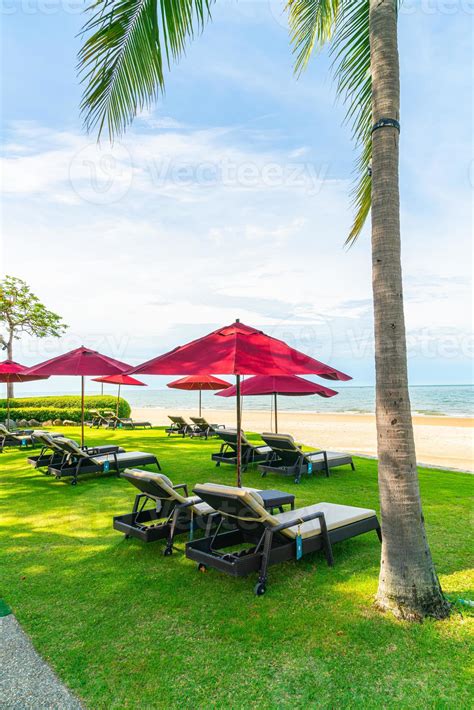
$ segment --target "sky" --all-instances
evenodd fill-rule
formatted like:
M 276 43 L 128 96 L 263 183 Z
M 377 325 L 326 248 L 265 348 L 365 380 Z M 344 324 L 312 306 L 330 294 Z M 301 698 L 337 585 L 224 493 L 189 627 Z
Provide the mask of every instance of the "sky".
M 341 103 L 336 100 L 327 52 L 314 57 L 306 73 L 296 81 L 282 2 L 267 0 L 220 0 L 214 8 L 212 20 L 167 77 L 166 95 L 136 119 L 132 128 L 113 146 L 84 132 L 79 112 L 81 89 L 76 72 L 83 4 L 77 0 L 2 0 L 2 41 L 1 272 L 24 278 L 49 309 L 61 314 L 70 327 L 63 338 L 38 341 L 25 337 L 16 343 L 15 359 L 30 365 L 83 344 L 130 363 L 139 363 L 239 318 L 352 375 L 356 385 L 374 383 L 370 240 L 369 224 L 353 249 L 343 248 L 352 217 L 349 195 L 356 155 Z M 472 378 L 472 197 L 474 174 L 472 147 L 472 26 L 474 3 L 467 0 L 405 0 L 399 24 L 402 93 L 401 134 L 401 211 L 404 281 L 410 376 L 412 384 L 469 383 Z M 52 379 L 40 389 L 59 389 Z

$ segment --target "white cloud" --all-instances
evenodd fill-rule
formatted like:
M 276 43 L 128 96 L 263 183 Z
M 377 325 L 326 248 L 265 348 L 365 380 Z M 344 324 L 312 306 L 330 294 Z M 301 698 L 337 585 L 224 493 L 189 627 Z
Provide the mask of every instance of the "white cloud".
M 9 143 L 18 147 L 2 157 L 2 169 L 5 192 L 3 222 L 3 270 L 26 279 L 48 306 L 61 313 L 72 328 L 63 349 L 85 339 L 126 360 L 146 358 L 190 337 L 240 316 L 242 320 L 265 327 L 324 360 L 331 360 L 342 368 L 346 360 L 369 360 L 372 348 L 370 242 L 364 237 L 350 252 L 341 248 L 351 219 L 347 181 L 325 178 L 322 167 L 308 162 L 305 148 L 280 148 L 278 136 L 267 132 L 264 140 L 250 131 L 220 127 L 201 129 L 171 125 L 165 133 L 132 132 L 122 145 L 100 148 L 79 134 L 52 131 L 28 122 L 10 128 Z M 419 256 L 405 264 L 408 328 L 416 343 L 430 343 L 450 325 L 463 337 L 470 325 L 462 307 L 468 287 L 462 277 L 468 266 L 454 264 L 444 280 L 436 276 L 448 262 L 438 251 L 423 249 L 423 272 L 419 272 Z M 428 243 L 436 224 L 405 215 L 405 241 L 418 240 L 417 251 Z M 51 352 L 26 353 L 32 361 Z M 296 180 L 289 173 L 294 166 L 301 168 Z

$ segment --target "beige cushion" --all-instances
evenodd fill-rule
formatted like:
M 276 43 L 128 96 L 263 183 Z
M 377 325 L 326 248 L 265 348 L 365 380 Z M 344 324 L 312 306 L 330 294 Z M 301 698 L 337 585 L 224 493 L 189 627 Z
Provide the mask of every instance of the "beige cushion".
M 237 487 L 211 483 L 199 484 L 195 487 L 195 491 L 199 496 L 200 492 L 221 493 L 239 499 L 250 509 L 247 515 L 238 516 L 240 520 L 258 521 L 262 522 L 268 518 L 269 514 L 264 508 L 262 499 L 256 491 Z M 227 517 L 236 517 L 224 511 L 219 511 Z
M 311 514 L 317 512 L 323 512 L 325 516 L 326 524 L 329 531 L 376 515 L 374 510 L 323 502 L 298 509 L 294 511 L 286 511 L 273 516 L 278 524 L 291 521 Z M 319 535 L 321 531 L 319 518 L 300 524 L 300 531 L 302 538 L 309 538 Z M 298 525 L 295 525 L 281 532 L 288 537 L 296 538 L 298 531 Z

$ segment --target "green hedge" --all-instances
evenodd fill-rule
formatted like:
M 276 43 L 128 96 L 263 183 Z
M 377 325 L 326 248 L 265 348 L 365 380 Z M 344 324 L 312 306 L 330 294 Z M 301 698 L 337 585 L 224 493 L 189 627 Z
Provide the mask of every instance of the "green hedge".
M 57 419 L 68 419 L 73 421 L 80 422 L 81 416 L 81 398 L 77 396 L 50 396 L 44 397 L 14 398 L 10 400 L 10 417 L 14 420 L 27 419 L 25 420 L 35 419 L 41 422 Z M 115 412 L 116 406 L 116 397 L 108 395 L 85 396 L 85 418 L 89 419 L 89 411 L 96 408 L 100 411 L 111 410 Z M 121 397 L 119 405 L 119 417 L 129 417 L 131 412 L 130 404 Z M 7 399 L 0 399 L 0 421 L 5 421 L 7 414 Z

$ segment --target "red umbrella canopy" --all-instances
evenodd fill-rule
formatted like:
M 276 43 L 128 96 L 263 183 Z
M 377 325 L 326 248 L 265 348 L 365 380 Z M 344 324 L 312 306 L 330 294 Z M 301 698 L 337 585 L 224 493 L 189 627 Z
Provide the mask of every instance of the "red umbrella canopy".
M 130 370 L 130 366 L 124 363 L 104 355 L 96 351 L 81 346 L 78 348 L 39 364 L 29 369 L 27 374 L 32 375 L 81 376 L 106 375 L 118 374 Z
M 276 394 L 290 396 L 318 395 L 327 398 L 332 397 L 338 394 L 336 391 L 305 379 L 297 376 L 285 375 L 281 376 L 254 376 L 244 381 L 241 385 L 241 396 L 258 395 L 267 395 Z M 217 396 L 226 397 L 236 396 L 236 387 L 233 386 L 225 390 L 217 393 Z
M 25 374 L 30 368 L 8 359 L 0 363 L 0 382 L 12 383 L 19 382 L 28 382 L 43 379 L 47 379 L 49 375 L 42 375 L 44 376 Z
M 135 378 L 125 374 L 117 374 L 97 378 L 93 378 L 93 381 L 103 383 L 122 385 L 141 386 L 148 386 L 142 382 Z
M 194 376 L 189 376 L 179 379 L 167 384 L 168 387 L 186 390 L 222 390 L 233 387 L 228 382 L 210 375 L 192 375 Z
M 282 341 L 267 335 L 261 331 L 237 321 L 232 324 L 186 344 L 130 370 L 131 373 L 170 375 L 184 373 L 205 374 L 211 371 L 220 374 L 251 375 L 315 374 L 330 380 L 350 380 L 351 377 L 292 348 Z

